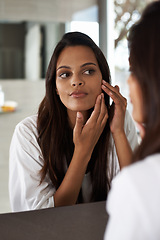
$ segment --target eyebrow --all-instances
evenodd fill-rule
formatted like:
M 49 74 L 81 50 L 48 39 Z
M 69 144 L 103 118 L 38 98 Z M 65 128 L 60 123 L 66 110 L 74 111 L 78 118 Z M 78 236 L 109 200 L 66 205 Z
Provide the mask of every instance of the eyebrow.
M 88 65 L 92 65 L 96 66 L 96 64 L 91 62 L 87 62 L 89 63 L 85 63 L 80 66 L 80 68 L 84 67 Z M 64 65 L 59 67 L 58 67 L 56 71 L 57 71 L 62 68 L 71 69 L 71 67 Z
M 87 62 L 89 63 L 85 63 L 79 67 L 81 67 L 81 68 L 88 65 L 92 65 L 96 66 L 96 64 L 91 62 Z
M 56 72 L 57 71 L 62 68 L 71 69 L 69 66 L 64 66 L 66 65 L 62 66 L 61 66 L 58 68 L 57 68 Z

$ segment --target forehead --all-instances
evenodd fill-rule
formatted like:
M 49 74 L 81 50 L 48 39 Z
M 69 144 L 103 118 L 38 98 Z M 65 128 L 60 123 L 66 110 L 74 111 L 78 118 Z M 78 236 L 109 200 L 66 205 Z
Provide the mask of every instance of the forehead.
M 89 62 L 95 63 L 97 66 L 98 64 L 97 60 L 93 51 L 90 47 L 85 46 L 81 46 L 77 45 L 79 46 L 73 46 L 67 47 L 64 49 L 63 50 L 59 56 L 57 62 L 57 66 L 62 65 L 72 65 L 83 64 Z

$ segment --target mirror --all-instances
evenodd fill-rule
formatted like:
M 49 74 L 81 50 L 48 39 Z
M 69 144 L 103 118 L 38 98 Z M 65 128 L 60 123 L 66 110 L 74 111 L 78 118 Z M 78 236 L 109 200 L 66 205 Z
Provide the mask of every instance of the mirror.
M 53 0 L 51 6 L 51 1 L 48 0 L 44 1 L 42 0 L 38 1 L 34 0 L 30 1 L 25 0 L 17 1 L 8 0 L 10 1 L 1 0 L 0 5 L 1 12 L 0 19 L 0 84 L 4 93 L 5 101 L 13 101 L 18 104 L 17 108 L 13 111 L 0 112 L 0 200 L 0 213 L 10 212 L 11 211 L 10 207 L 8 189 L 8 181 L 9 171 L 8 166 L 10 141 L 16 124 L 26 117 L 31 115 L 36 114 L 39 104 L 43 98 L 45 90 L 44 81 L 46 71 L 51 55 L 56 44 L 66 31 L 70 31 L 71 25 L 70 23 L 72 20 L 77 21 L 83 20 L 96 22 L 98 13 L 96 2 L 95 0 L 70 1 L 62 0 Z M 73 30 L 76 30 L 75 25 Z

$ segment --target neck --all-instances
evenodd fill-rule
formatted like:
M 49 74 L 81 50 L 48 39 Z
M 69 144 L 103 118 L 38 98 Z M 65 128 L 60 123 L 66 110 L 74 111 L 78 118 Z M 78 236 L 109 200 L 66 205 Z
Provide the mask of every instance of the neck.
M 77 111 L 68 111 L 68 114 L 69 124 L 72 129 L 74 128 L 76 121 Z M 84 124 L 85 124 L 89 116 L 89 111 L 81 111 L 81 112 L 83 115 L 84 120 Z

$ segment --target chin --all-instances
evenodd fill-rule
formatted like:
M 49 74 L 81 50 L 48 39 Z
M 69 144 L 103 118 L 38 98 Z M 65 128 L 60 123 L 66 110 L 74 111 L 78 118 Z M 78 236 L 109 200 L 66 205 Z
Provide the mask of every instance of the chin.
M 77 112 L 85 112 L 89 110 L 90 109 L 78 108 L 73 108 L 75 109 L 70 109 L 70 111 Z
M 69 109 L 72 111 L 77 111 L 82 112 L 83 111 L 87 111 L 93 108 L 95 106 L 93 105 L 90 105 L 86 106 L 76 106 L 72 108 Z

